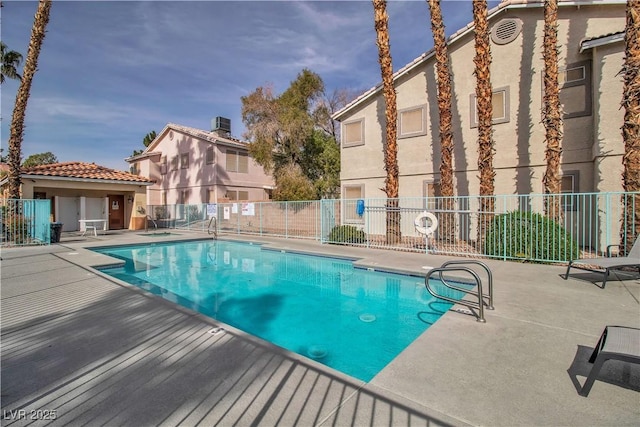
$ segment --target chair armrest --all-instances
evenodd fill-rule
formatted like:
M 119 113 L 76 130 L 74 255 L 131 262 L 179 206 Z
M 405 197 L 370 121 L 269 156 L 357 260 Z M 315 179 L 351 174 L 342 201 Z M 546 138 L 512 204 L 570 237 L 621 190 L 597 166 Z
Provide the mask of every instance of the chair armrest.
M 618 247 L 619 250 L 620 246 L 619 244 L 611 244 L 613 245 L 608 245 L 606 249 L 606 257 L 611 257 L 611 250 L 609 250 L 613 247 Z

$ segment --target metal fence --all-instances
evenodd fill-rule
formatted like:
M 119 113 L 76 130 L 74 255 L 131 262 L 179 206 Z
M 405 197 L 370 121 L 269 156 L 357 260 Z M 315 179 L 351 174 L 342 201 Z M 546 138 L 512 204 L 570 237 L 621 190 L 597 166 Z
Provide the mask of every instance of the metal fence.
M 317 201 L 220 203 L 211 205 L 183 205 L 149 206 L 147 211 L 153 223 L 149 227 L 207 230 L 210 216 L 216 216 L 218 233 L 268 236 L 317 240 L 326 243 L 450 255 L 553 262 L 560 262 L 579 257 L 595 257 L 610 251 L 624 251 L 632 245 L 640 229 L 640 193 L 575 193 L 553 196 L 540 194 L 522 195 L 499 195 L 483 201 L 477 196 L 438 197 L 389 199 L 330 199 Z M 425 211 L 436 217 L 439 226 L 433 233 L 425 235 L 417 231 L 424 223 L 415 224 Z M 562 220 L 556 223 L 544 215 L 545 200 L 551 200 L 555 197 L 562 208 Z
M 44 245 L 50 244 L 51 232 L 50 213 L 51 215 L 51 202 L 47 200 L 15 199 L 0 199 L 0 246 L 6 247 L 11 246 Z

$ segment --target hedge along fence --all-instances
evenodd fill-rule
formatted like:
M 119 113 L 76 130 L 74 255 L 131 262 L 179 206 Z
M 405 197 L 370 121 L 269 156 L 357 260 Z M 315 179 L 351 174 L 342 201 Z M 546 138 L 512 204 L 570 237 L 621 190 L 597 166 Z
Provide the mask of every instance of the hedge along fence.
M 565 228 L 547 217 L 537 213 L 517 211 L 509 213 L 495 216 L 488 228 L 484 241 L 484 254 L 490 256 L 514 259 L 542 261 L 567 261 L 578 258 L 581 254 L 577 243 Z

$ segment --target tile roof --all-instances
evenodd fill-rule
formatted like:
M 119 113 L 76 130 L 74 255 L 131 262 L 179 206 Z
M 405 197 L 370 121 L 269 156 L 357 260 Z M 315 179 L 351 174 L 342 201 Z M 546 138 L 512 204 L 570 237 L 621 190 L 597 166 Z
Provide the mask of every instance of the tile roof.
M 154 182 L 144 177 L 135 175 L 130 173 L 101 166 L 94 163 L 74 162 L 66 162 L 62 163 L 58 163 L 22 168 L 22 174 L 32 176 L 65 177 L 63 178 L 86 179 L 149 183 Z

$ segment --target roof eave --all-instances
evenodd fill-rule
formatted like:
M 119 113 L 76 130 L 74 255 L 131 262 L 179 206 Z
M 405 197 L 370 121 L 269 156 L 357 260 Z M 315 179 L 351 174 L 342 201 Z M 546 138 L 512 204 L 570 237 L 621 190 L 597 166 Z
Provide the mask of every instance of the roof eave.
M 22 180 L 23 179 L 41 180 L 62 181 L 86 182 L 91 183 L 117 184 L 132 185 L 144 185 L 146 186 L 153 185 L 153 182 L 147 181 L 130 181 L 107 179 L 84 178 L 70 177 L 59 176 L 41 175 L 32 175 L 25 174 L 21 175 Z

